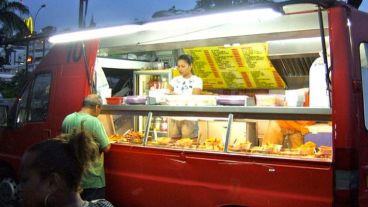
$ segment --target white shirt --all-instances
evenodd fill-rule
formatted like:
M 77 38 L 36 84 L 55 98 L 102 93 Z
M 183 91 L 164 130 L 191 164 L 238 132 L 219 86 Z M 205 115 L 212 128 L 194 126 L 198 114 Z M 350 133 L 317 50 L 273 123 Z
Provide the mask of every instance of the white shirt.
M 174 88 L 174 93 L 180 95 L 192 95 L 193 89 L 194 88 L 202 89 L 203 87 L 203 83 L 202 79 L 197 76 L 193 75 L 189 78 L 185 78 L 182 76 L 178 76 L 174 78 L 170 81 L 170 85 Z

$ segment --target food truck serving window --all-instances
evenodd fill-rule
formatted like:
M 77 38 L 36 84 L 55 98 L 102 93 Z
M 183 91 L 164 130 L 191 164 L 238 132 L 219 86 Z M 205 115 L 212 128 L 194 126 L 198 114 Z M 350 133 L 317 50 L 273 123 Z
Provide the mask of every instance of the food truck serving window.
M 363 94 L 364 108 L 364 112 L 365 128 L 368 129 L 368 61 L 367 63 L 368 55 L 368 44 L 366 43 L 364 43 L 360 45 L 360 54 L 361 64 L 362 80 Z

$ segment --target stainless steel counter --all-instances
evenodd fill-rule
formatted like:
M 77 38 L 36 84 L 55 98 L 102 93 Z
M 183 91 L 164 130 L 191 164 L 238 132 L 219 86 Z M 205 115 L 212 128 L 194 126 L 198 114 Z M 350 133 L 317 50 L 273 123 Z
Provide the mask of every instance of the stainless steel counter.
M 147 116 L 148 112 L 152 112 L 154 116 L 185 116 L 208 117 L 228 117 L 229 114 L 233 114 L 234 118 L 264 119 L 302 120 L 311 120 L 328 121 L 332 120 L 332 110 L 328 108 L 293 107 L 269 107 L 247 106 L 178 106 L 156 105 L 102 105 L 102 113 L 107 114 L 119 114 L 140 115 Z

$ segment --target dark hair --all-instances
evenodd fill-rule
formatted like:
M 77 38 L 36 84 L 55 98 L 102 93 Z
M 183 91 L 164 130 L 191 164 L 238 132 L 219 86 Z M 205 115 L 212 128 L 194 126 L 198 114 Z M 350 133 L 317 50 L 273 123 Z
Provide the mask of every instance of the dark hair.
M 189 64 L 189 65 L 193 64 L 193 60 L 192 56 L 191 56 L 187 54 L 183 54 L 179 56 L 177 60 L 183 60 Z
M 35 153 L 35 158 L 31 164 L 30 167 L 40 173 L 41 178 L 45 178 L 53 173 L 57 173 L 64 179 L 69 190 L 74 191 L 78 191 L 82 175 L 84 171 L 89 165 L 92 162 L 96 160 L 99 155 L 98 145 L 95 142 L 92 137 L 84 132 L 62 135 L 55 138 L 46 140 L 35 144 L 30 147 L 27 152 Z
M 96 94 L 92 94 L 88 95 L 88 96 L 84 98 L 83 102 L 83 106 L 86 107 L 94 107 L 98 105 L 102 105 L 102 100 L 100 96 Z

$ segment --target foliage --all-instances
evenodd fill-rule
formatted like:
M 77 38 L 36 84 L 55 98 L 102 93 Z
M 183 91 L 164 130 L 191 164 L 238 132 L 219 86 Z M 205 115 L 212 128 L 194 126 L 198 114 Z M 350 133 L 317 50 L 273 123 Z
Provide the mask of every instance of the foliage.
M 217 10 L 231 7 L 235 7 L 241 5 L 250 5 L 267 3 L 271 3 L 274 1 L 272 0 L 196 0 L 196 4 L 194 8 L 190 10 L 183 10 L 177 9 L 173 6 L 167 10 L 163 10 L 155 12 L 152 16 L 152 18 L 158 18 L 168 16 L 180 15 L 185 14 L 192 14 L 204 11 L 211 10 Z
M 41 33 L 40 34 L 50 35 L 56 32 L 57 28 L 56 30 L 56 27 L 52 26 L 46 26 L 47 27 L 43 27 L 41 30 Z
M 17 1 L 0 0 L 0 43 L 5 43 L 7 38 L 23 38 L 30 33 L 24 21 L 23 22 L 24 16 L 29 15 L 29 11 L 28 7 Z M 26 81 L 26 76 L 24 70 L 17 73 L 10 82 L 4 81 L 0 81 L 0 90 L 4 97 L 8 98 L 15 97 L 18 92 L 23 86 Z M 4 49 L 6 53 L 5 57 L 8 58 L 9 54 L 9 48 L 4 44 Z M 1 64 L 7 63 L 8 62 L 3 60 Z
M 272 2 L 272 0 L 197 0 L 195 8 L 198 9 L 206 9 L 204 10 L 216 8 L 221 8 L 234 5 L 249 4 L 263 3 L 268 2 Z
M 7 38 L 17 36 L 23 37 L 26 35 L 30 34 L 30 33 L 22 17 L 24 15 L 28 15 L 29 11 L 28 7 L 19 2 L 4 0 L 0 0 L 0 23 L 1 27 L 0 30 L 1 35 L 5 36 Z
M 27 80 L 27 78 L 25 70 L 21 70 L 11 79 L 13 80 L 9 82 L 0 80 L 0 90 L 4 97 L 5 98 L 11 98 L 15 97 L 24 86 Z

